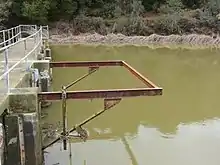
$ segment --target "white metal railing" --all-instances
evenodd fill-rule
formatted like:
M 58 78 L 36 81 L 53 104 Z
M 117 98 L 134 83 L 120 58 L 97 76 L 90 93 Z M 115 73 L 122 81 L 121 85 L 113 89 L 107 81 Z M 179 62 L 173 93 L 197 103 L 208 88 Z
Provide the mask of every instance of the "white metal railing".
M 41 26 L 39 27 L 35 25 L 20 25 L 9 29 L 0 31 L 0 63 L 1 61 L 0 70 L 0 94 L 4 95 L 10 92 L 10 89 L 15 87 L 16 83 L 18 83 L 19 79 L 23 77 L 22 75 L 26 74 L 27 70 L 33 63 L 37 59 L 37 55 L 40 51 L 43 43 L 43 38 L 49 38 L 49 35 L 48 26 Z

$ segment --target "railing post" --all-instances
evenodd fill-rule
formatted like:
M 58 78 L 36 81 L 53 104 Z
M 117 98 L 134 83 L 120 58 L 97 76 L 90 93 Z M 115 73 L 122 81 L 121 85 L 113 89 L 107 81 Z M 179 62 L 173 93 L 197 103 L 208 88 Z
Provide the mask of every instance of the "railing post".
M 26 56 L 27 46 L 27 42 L 25 38 L 24 43 L 24 56 Z M 28 69 L 28 56 L 25 60 L 25 65 L 27 66 L 26 69 L 27 71 Z
M 40 43 L 41 43 L 40 45 L 42 48 L 43 44 L 43 40 L 42 42 L 43 38 L 43 36 L 42 32 L 43 34 L 42 30 L 42 26 L 40 26 Z
M 8 61 L 8 57 L 9 49 L 8 47 L 5 51 L 4 55 L 5 67 L 5 72 L 7 73 L 5 79 L 7 91 L 8 94 L 10 91 L 10 86 L 9 77 L 8 68 L 9 70 Z
M 25 52 L 27 49 L 27 44 L 25 39 L 24 41 L 24 46 Z
M 8 44 L 10 45 L 11 44 L 10 35 L 10 28 L 8 31 Z
M 14 43 L 14 28 L 12 28 L 12 43 Z
M 3 30 L 3 35 L 4 47 L 6 46 L 6 42 L 4 41 L 6 41 L 5 30 Z
M 14 41 L 17 42 L 17 27 L 15 27 L 15 36 L 14 34 L 15 38 Z
M 21 30 L 21 25 L 19 25 L 19 39 L 23 38 L 22 37 L 21 32 L 22 28 Z
M 34 37 L 34 46 L 35 48 L 37 41 L 36 43 L 37 34 L 36 34 L 32 37 Z M 36 59 L 37 57 L 37 47 L 34 51 L 34 55 Z
M 49 39 L 49 26 L 47 24 L 47 39 Z

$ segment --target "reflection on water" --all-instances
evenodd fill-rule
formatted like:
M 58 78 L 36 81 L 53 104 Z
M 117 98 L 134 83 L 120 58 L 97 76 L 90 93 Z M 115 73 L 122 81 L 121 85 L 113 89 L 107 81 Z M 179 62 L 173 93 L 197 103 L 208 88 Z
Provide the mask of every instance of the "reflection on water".
M 82 165 L 86 162 L 87 165 L 95 165 L 100 164 L 113 165 L 123 165 L 132 164 L 144 165 L 148 164 L 165 165 L 183 165 L 190 164 L 209 165 L 207 164 L 218 165 L 220 162 L 219 152 L 220 148 L 220 120 L 216 120 L 212 119 L 205 122 L 188 124 L 187 125 L 181 124 L 178 125 L 176 133 L 171 135 L 171 134 L 166 135 L 161 133 L 157 128 L 149 128 L 142 125 L 139 126 L 137 134 L 132 136 L 119 137 L 114 139 L 101 139 L 103 135 L 100 135 L 100 140 L 90 140 L 85 143 L 72 143 L 72 163 L 78 165 Z M 63 165 L 69 164 L 69 151 L 62 151 L 62 144 L 60 143 L 46 150 L 46 151 L 50 152 L 45 156 L 46 160 L 46 164 L 51 165 L 58 162 Z M 129 152 L 128 147 L 135 157 L 135 161 L 131 159 L 132 156 Z M 128 142 L 129 146 L 126 146 Z M 125 138 L 126 142 L 124 142 Z
M 64 60 L 101 60 L 120 59 L 124 60 L 164 89 L 164 96 L 152 97 L 146 97 L 123 99 L 123 101 L 114 108 L 85 126 L 90 135 L 88 142 L 83 143 L 76 141 L 72 144 L 73 164 L 82 165 L 86 163 L 88 165 L 111 164 L 120 165 L 136 164 L 141 165 L 207 165 L 216 165 L 220 163 L 220 158 L 219 154 L 220 146 L 220 113 L 219 109 L 220 105 L 219 97 L 220 75 L 220 57 L 218 51 L 204 50 L 180 50 L 158 49 L 154 50 L 142 47 L 128 47 L 114 48 L 110 47 L 66 46 L 61 47 L 53 47 L 52 52 L 55 60 L 63 61 Z M 125 70 L 118 68 L 101 68 L 98 72 L 76 85 L 70 90 L 91 89 L 121 88 L 140 87 L 144 86 L 140 82 L 136 80 Z M 103 105 L 103 100 L 75 100 L 67 102 L 68 114 L 68 127 L 78 123 L 99 110 Z M 53 86 L 54 90 L 60 90 L 61 85 L 67 84 L 76 79 L 88 71 L 87 69 L 68 69 L 53 69 Z M 62 165 L 69 165 L 68 152 L 60 151 L 62 144 L 57 144 L 46 150 L 49 152 L 46 156 L 46 165 L 51 165 L 58 162 Z M 50 114 L 45 120 L 50 123 L 55 123 L 61 119 L 61 107 L 60 102 L 54 102 L 52 106 L 46 111 Z

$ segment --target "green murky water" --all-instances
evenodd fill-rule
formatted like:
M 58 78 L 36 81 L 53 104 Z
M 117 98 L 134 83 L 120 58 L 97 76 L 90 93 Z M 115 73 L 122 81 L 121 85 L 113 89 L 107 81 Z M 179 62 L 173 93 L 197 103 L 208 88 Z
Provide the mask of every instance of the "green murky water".
M 143 47 L 116 47 L 118 48 L 100 46 L 96 47 L 82 46 L 57 46 L 52 48 L 53 57 L 55 61 L 79 61 L 84 60 L 88 61 L 117 59 L 124 60 L 156 84 L 164 89 L 163 96 L 149 97 L 142 97 L 125 99 L 119 104 L 108 112 L 91 122 L 85 126 L 90 134 L 89 140 L 85 143 L 78 141 L 72 143 L 72 157 L 74 165 L 99 165 L 103 164 L 108 165 L 126 165 L 130 164 L 139 165 L 219 165 L 220 161 L 219 151 L 220 149 L 220 102 L 219 98 L 220 80 L 220 53 L 216 50 L 188 50 L 150 49 Z M 123 68 L 102 68 L 91 76 L 81 82 L 70 89 L 71 90 L 143 87 L 142 83 L 137 80 Z M 68 101 L 68 125 L 71 126 L 81 121 L 102 108 L 104 104 L 102 100 L 76 100 L 72 101 Z M 79 69 L 54 69 L 53 72 L 53 90 L 60 90 L 61 84 L 67 84 L 88 72 L 87 69 L 77 68 Z M 65 165 L 69 164 L 69 160 L 68 151 L 62 151 L 62 145 L 59 143 L 46 150 L 50 152 L 46 156 L 46 161 L 47 165 L 51 165 L 59 162 L 61 165 Z M 61 106 L 59 102 L 55 102 L 48 110 L 49 115 L 46 120 L 51 123 L 55 123 L 61 119 Z

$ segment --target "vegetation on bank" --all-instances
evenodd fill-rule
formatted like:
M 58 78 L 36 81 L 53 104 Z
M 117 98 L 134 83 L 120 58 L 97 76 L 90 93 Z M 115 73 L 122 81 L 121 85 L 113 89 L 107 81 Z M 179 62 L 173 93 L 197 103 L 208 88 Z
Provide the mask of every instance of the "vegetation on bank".
M 49 24 L 50 26 L 57 27 L 58 30 L 64 32 L 70 32 L 74 34 L 93 32 L 96 32 L 101 34 L 114 33 L 121 33 L 127 35 L 149 35 L 155 33 L 164 35 L 175 34 L 187 34 L 192 33 L 207 34 L 218 33 L 220 30 L 220 13 L 220 0 L 1 0 L 0 5 L 0 24 L 1 28 L 14 26 L 18 24 Z

